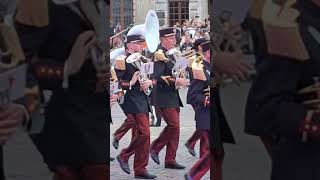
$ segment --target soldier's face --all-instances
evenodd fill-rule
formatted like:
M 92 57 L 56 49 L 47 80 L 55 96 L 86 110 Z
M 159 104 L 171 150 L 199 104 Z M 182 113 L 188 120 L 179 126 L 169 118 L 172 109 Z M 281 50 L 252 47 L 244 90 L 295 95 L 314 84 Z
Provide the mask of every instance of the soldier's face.
M 145 42 L 132 42 L 127 44 L 128 50 L 130 53 L 142 53 L 142 50 L 143 52 L 145 46 Z
M 176 43 L 176 39 L 174 35 L 170 36 L 161 38 L 162 43 L 165 47 L 170 49 L 175 47 Z
M 205 59 L 209 64 L 211 60 L 210 56 L 211 58 L 210 53 L 211 55 L 210 50 L 209 50 L 204 53 Z

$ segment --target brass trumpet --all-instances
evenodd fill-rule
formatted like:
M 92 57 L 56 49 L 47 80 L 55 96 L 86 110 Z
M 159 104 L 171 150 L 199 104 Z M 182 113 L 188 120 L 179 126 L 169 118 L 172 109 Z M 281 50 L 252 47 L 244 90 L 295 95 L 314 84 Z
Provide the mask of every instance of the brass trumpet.
M 126 59 L 127 64 L 128 63 L 130 63 L 137 68 L 140 72 L 139 77 L 139 81 L 141 84 L 147 80 L 149 79 L 147 74 L 141 72 L 143 72 L 142 67 L 144 66 L 141 64 L 146 63 L 152 62 L 151 61 L 151 59 L 147 58 L 141 54 L 139 53 L 135 53 L 131 55 Z M 152 90 L 150 86 L 148 89 L 144 91 L 147 96 L 149 96 L 150 95 Z
M 187 51 L 182 53 L 177 47 L 175 47 L 166 52 L 166 54 L 170 59 L 170 56 L 173 56 L 175 58 L 170 60 L 175 64 L 172 70 L 172 75 L 176 78 L 184 78 L 188 80 L 188 86 L 190 85 L 190 81 L 188 71 L 187 73 L 186 68 L 183 68 L 176 66 L 176 60 L 181 59 L 186 59 L 184 60 L 188 61 L 188 65 L 191 65 L 190 60 L 192 61 L 196 59 L 195 57 L 196 53 L 194 50 Z M 185 87 L 177 86 L 176 85 L 176 89 L 184 88 Z

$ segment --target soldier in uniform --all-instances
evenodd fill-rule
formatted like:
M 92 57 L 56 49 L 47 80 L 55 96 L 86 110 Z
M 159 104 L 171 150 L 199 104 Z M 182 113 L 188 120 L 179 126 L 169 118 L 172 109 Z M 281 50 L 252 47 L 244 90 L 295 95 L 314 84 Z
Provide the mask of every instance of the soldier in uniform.
M 265 53 L 257 68 L 257 75 L 251 87 L 247 101 L 245 131 L 249 134 L 258 136 L 264 139 L 267 145 L 272 162 L 272 169 L 271 180 L 277 180 L 283 179 L 298 180 L 304 179 L 311 180 L 316 180 L 320 179 L 320 165 L 319 167 L 320 156 L 319 152 L 320 148 L 319 97 L 319 88 L 317 80 L 320 74 L 320 59 L 319 52 L 320 48 L 319 39 L 320 23 L 319 18 L 320 2 L 317 0 L 299 0 L 295 1 L 261 1 L 260 4 L 253 4 L 250 14 L 251 18 L 255 18 L 264 24 L 263 28 L 264 32 L 263 36 L 255 43 L 263 43 Z M 276 7 L 282 10 L 278 12 L 269 10 L 275 13 L 265 17 L 260 7 L 269 8 Z M 291 12 L 290 18 L 286 15 Z
M 8 79 L 10 88 L 8 92 L 8 98 L 10 98 L 11 94 L 16 94 L 12 91 L 20 91 L 25 93 L 20 95 L 24 97 L 16 97 L 20 99 L 9 99 L 4 98 L 3 92 L 0 92 L 0 143 L 0 180 L 6 180 L 5 176 L 3 160 L 3 147 L 5 144 L 16 131 L 18 128 L 22 127 L 28 130 L 31 124 L 31 119 L 34 112 L 38 109 L 39 101 L 39 90 L 38 85 L 31 72 L 27 71 L 24 77 L 26 82 L 26 87 L 22 89 L 16 89 L 22 82 L 20 81 L 20 77 L 15 77 L 16 74 L 10 74 L 14 77 Z M 0 65 L 0 76 L 4 76 L 1 73 L 9 71 L 17 71 L 26 65 L 25 58 L 16 32 L 10 23 L 5 20 L 9 17 L 14 15 L 16 8 L 16 1 L 4 1 L 0 3 L 0 42 L 1 46 L 0 50 L 1 52 Z M 11 68 L 8 64 L 12 64 Z
M 124 97 L 124 103 L 122 104 L 122 108 L 127 116 L 127 119 L 132 119 L 134 123 L 132 129 L 137 131 L 136 135 L 133 138 L 129 146 L 121 151 L 121 153 L 116 157 L 119 163 L 122 170 L 128 174 L 130 174 L 130 170 L 128 162 L 130 157 L 134 154 L 134 170 L 135 178 L 144 179 L 153 179 L 157 176 L 148 173 L 146 167 L 148 163 L 149 158 L 148 153 L 150 146 L 149 112 L 151 112 L 148 96 L 143 92 L 156 82 L 149 79 L 143 83 L 138 80 L 139 73 L 139 69 L 130 63 L 124 62 L 122 63 L 126 63 L 120 68 L 116 68 L 117 76 L 120 80 L 121 88 L 127 91 Z M 127 55 L 129 55 L 137 52 L 142 53 L 144 46 L 145 41 L 144 36 L 143 27 L 139 26 L 135 26 L 128 32 L 127 37 L 125 44 L 127 51 Z
M 16 28 L 28 62 L 32 72 L 39 83 L 39 87 L 43 90 L 47 89 L 52 91 L 53 93 L 45 112 L 45 122 L 43 130 L 33 139 L 45 162 L 51 171 L 54 171 L 54 180 L 78 180 L 80 179 L 103 180 L 107 179 L 107 152 L 105 148 L 107 143 L 106 121 L 109 117 L 108 113 L 105 109 L 108 105 L 105 100 L 108 95 L 106 85 L 109 80 L 108 76 L 108 72 L 100 72 L 96 70 L 91 58 L 88 56 L 90 48 L 97 47 L 96 35 L 93 30 L 93 26 L 84 15 L 80 16 L 78 12 L 81 12 L 81 6 L 78 2 L 72 1 L 63 1 L 56 0 L 48 2 L 43 1 L 37 6 L 27 3 L 22 3 L 20 9 L 18 8 L 16 23 Z M 63 80 L 69 80 L 68 87 L 63 84 Z
M 156 107 L 161 117 L 166 121 L 167 125 L 161 133 L 159 137 L 152 142 L 150 149 L 150 156 L 158 165 L 160 162 L 158 155 L 161 150 L 167 145 L 167 149 L 165 159 L 165 168 L 176 169 L 184 169 L 185 167 L 176 162 L 176 153 L 178 148 L 180 131 L 180 127 L 179 123 L 180 119 L 179 115 L 180 109 L 183 105 L 179 96 L 179 92 L 176 88 L 176 85 L 186 86 L 188 81 L 184 78 L 173 77 L 172 73 L 172 69 L 174 66 L 175 60 L 173 56 L 168 57 L 169 61 L 159 61 L 155 62 L 155 71 L 152 76 L 157 80 L 157 86 L 153 89 L 151 101 L 152 105 Z M 160 48 L 164 54 L 165 53 L 174 47 L 176 43 L 174 28 L 164 28 L 159 31 L 161 44 Z
M 185 180 L 200 180 L 203 175 L 209 170 L 210 166 L 210 150 L 209 145 L 210 145 L 209 141 L 210 121 L 210 96 L 209 92 L 210 84 L 210 41 L 205 42 L 200 44 L 203 54 L 203 58 L 204 58 L 203 62 L 197 65 L 193 65 L 193 78 L 190 85 L 187 96 L 187 103 L 192 105 L 195 111 L 196 128 L 200 136 L 200 159 L 198 160 L 187 174 L 185 174 Z
M 226 77 L 231 78 L 235 83 L 239 85 L 241 81 L 246 80 L 249 76 L 250 72 L 252 68 L 249 64 L 241 60 L 241 54 L 238 52 L 231 52 L 227 50 L 223 49 L 223 42 L 220 42 L 214 39 L 217 37 L 222 36 L 221 32 L 224 29 L 219 29 L 220 26 L 218 18 L 213 15 L 212 32 L 216 34 L 210 36 L 211 40 L 211 46 L 216 48 L 212 56 L 213 60 L 211 64 L 212 72 L 214 72 L 210 74 L 213 82 L 211 85 L 211 104 L 211 108 L 210 117 L 212 118 L 211 129 L 211 136 L 210 140 L 211 144 L 211 151 L 212 163 L 211 167 L 214 169 L 215 173 L 212 175 L 214 179 L 221 180 L 222 178 L 222 166 L 225 153 L 224 154 L 224 150 L 223 143 L 229 143 L 234 144 L 235 142 L 232 132 L 229 126 L 225 115 L 222 106 L 220 96 L 220 84 L 219 82 L 223 81 L 222 75 L 226 75 Z
M 189 153 L 193 156 L 197 155 L 196 154 L 194 148 L 197 142 L 201 137 L 201 130 L 200 132 L 197 128 L 194 133 L 192 135 L 187 141 L 185 144 L 186 147 Z M 199 56 L 202 56 L 202 48 L 199 46 L 203 43 L 207 41 L 205 38 L 198 38 L 194 43 L 194 50 L 196 50 L 197 51 Z M 202 154 L 201 152 L 200 154 Z

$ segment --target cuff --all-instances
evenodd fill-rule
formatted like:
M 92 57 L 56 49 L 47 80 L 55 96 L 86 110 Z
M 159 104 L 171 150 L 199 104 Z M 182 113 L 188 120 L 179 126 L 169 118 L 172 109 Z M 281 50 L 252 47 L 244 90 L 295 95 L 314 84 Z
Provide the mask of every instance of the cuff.
M 127 89 L 125 90 L 129 89 L 130 91 L 131 87 L 131 83 L 127 81 L 122 81 L 121 80 L 120 85 L 122 89 Z
M 299 131 L 302 135 L 302 140 L 303 142 L 307 142 L 309 138 L 316 137 L 320 137 L 320 124 L 316 122 L 312 121 L 314 113 L 313 111 L 308 111 L 304 121 L 302 123 L 300 127 Z
M 210 106 L 210 97 L 209 96 L 205 96 L 204 101 L 203 99 L 203 103 L 205 107 Z
M 152 82 L 151 88 L 152 88 L 157 85 L 157 80 L 153 79 L 151 80 Z
M 167 78 L 167 80 L 169 83 L 170 84 L 176 84 L 176 79 L 170 76 L 170 77 Z
M 64 70 L 64 66 L 58 65 L 53 65 L 39 64 L 35 66 L 35 72 L 37 77 L 43 79 L 50 79 L 59 80 L 63 79 Z

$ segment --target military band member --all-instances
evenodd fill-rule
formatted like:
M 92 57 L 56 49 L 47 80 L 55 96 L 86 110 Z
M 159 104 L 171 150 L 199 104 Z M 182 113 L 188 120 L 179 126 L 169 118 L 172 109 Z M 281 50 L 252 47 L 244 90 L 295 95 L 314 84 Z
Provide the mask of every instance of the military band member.
M 1 46 L 0 48 L 1 54 L 0 63 L 0 75 L 2 79 L 1 82 L 3 82 L 5 75 L 1 74 L 2 72 L 7 73 L 7 71 L 14 71 L 13 77 L 9 78 L 9 91 L 0 92 L 0 153 L 0 179 L 5 180 L 3 148 L 6 143 L 17 130 L 19 128 L 24 128 L 29 130 L 33 113 L 38 110 L 39 100 L 39 87 L 31 72 L 27 71 L 22 78 L 25 78 L 26 86 L 21 89 L 16 88 L 22 85 L 19 83 L 24 83 L 22 79 L 17 75 L 22 68 L 27 65 L 23 51 L 19 42 L 19 38 L 13 26 L 7 22 L 7 18 L 11 16 L 15 13 L 17 1 L 4 1 L 0 3 L 0 42 Z M 13 91 L 21 91 L 21 97 L 16 97 L 19 99 L 11 99 L 11 94 L 17 94 Z
M 201 130 L 200 132 L 197 128 L 194 133 L 192 135 L 187 141 L 185 144 L 186 147 L 188 151 L 192 156 L 196 156 L 195 150 L 194 149 L 196 144 L 199 139 L 200 141 L 201 135 Z M 197 54 L 201 56 L 203 56 L 202 47 L 200 45 L 205 42 L 208 41 L 204 38 L 200 38 L 195 41 L 193 46 L 195 51 L 197 51 Z M 200 154 L 202 154 L 201 152 Z
M 176 88 L 176 85 L 187 86 L 187 81 L 185 78 L 173 77 L 172 73 L 172 69 L 174 66 L 175 60 L 173 56 L 168 57 L 169 61 L 159 61 L 155 62 L 155 71 L 153 75 L 154 78 L 157 79 L 157 86 L 153 89 L 151 101 L 153 106 L 155 106 L 163 119 L 166 121 L 167 125 L 161 133 L 159 137 L 152 142 L 150 149 L 150 154 L 152 159 L 158 164 L 160 164 L 160 161 L 158 155 L 163 148 L 167 145 L 167 149 L 165 157 L 165 168 L 176 169 L 184 169 L 185 167 L 176 162 L 176 153 L 178 148 L 180 131 L 180 127 L 179 123 L 180 119 L 179 112 L 180 114 L 180 109 L 183 105 L 179 96 L 179 92 Z M 176 42 L 174 28 L 165 28 L 160 30 L 160 39 L 161 43 L 160 48 L 165 54 L 169 50 L 175 47 Z
M 107 142 L 106 120 L 109 118 L 108 113 L 105 109 L 108 105 L 105 100 L 107 96 L 106 85 L 109 80 L 106 72 L 97 72 L 93 65 L 92 60 L 88 55 L 89 49 L 96 45 L 96 37 L 91 24 L 87 19 L 77 13 L 73 9 L 81 9 L 79 2 L 54 0 L 49 2 L 43 1 L 38 7 L 28 3 L 21 5 L 21 9 L 18 8 L 16 23 L 16 28 L 28 62 L 41 90 L 51 90 L 53 93 L 45 112 L 45 122 L 43 130 L 34 139 L 35 144 L 42 155 L 50 170 L 54 172 L 54 180 L 79 179 L 103 180 L 107 179 L 107 171 L 106 160 L 107 154 L 105 149 Z M 68 87 L 64 86 L 62 82 L 64 78 L 69 79 Z M 72 10 L 69 5 L 74 5 Z
M 255 18 L 263 24 L 264 33 L 261 39 L 257 39 L 257 43 L 266 48 L 264 56 L 260 56 L 262 59 L 257 67 L 257 76 L 253 82 L 247 101 L 245 131 L 249 134 L 261 137 L 267 140 L 267 145 L 272 161 L 272 169 L 271 180 L 278 180 L 282 179 L 299 180 L 303 179 L 314 180 L 320 179 L 320 168 L 319 164 L 320 158 L 319 127 L 319 92 L 317 79 L 320 71 L 320 58 L 319 54 L 320 46 L 318 37 L 320 29 L 319 24 L 319 14 L 320 10 L 319 1 L 314 0 L 296 1 L 269 1 L 275 7 L 281 7 L 279 12 L 268 10 L 275 13 L 268 16 L 274 18 L 268 19 L 262 16 L 258 16 L 252 11 L 250 13 L 251 18 Z M 264 12 L 258 8 L 262 4 L 253 5 L 252 10 L 259 12 Z M 294 16 L 286 17 L 289 12 L 294 12 Z M 268 41 L 262 41 L 265 37 Z
M 214 81 L 213 86 L 211 84 L 211 109 L 210 116 L 212 120 L 211 125 L 211 136 L 210 140 L 211 144 L 211 153 L 212 161 L 211 168 L 215 170 L 212 177 L 217 180 L 222 180 L 222 166 L 225 154 L 224 149 L 224 144 L 229 143 L 234 144 L 235 142 L 232 132 L 229 126 L 225 115 L 222 106 L 220 96 L 220 84 L 223 80 L 223 76 L 230 78 L 238 85 L 249 77 L 250 72 L 252 69 L 248 62 L 242 61 L 243 57 L 239 52 L 231 52 L 227 50 L 224 51 L 220 50 L 215 50 L 212 57 L 213 61 L 211 64 L 212 68 L 211 79 Z M 220 35 L 219 25 L 217 22 L 217 17 L 213 17 L 212 29 L 214 33 L 217 33 L 216 36 Z M 214 39 L 215 36 L 211 35 L 210 37 L 211 47 L 216 47 L 222 49 L 223 44 L 218 44 Z
M 194 63 L 198 65 L 193 66 L 193 78 L 190 85 L 187 96 L 187 103 L 192 105 L 195 111 L 196 128 L 201 137 L 200 144 L 200 158 L 194 165 L 191 169 L 185 176 L 185 180 L 200 180 L 206 173 L 210 167 L 209 133 L 210 129 L 210 93 L 209 89 L 210 85 L 210 42 L 206 41 L 200 45 L 202 50 L 204 60 L 203 60 L 202 64 Z
M 149 112 L 151 112 L 148 96 L 143 92 L 153 85 L 154 81 L 150 80 L 150 79 L 142 83 L 138 79 L 139 73 L 139 69 L 132 64 L 125 62 L 123 62 L 122 68 L 117 68 L 116 70 L 122 89 L 127 90 L 127 91 L 124 97 L 124 103 L 122 104 L 122 108 L 127 116 L 128 119 L 132 119 L 134 122 L 134 126 L 131 128 L 137 131 L 136 135 L 133 138 L 129 146 L 121 151 L 117 158 L 121 168 L 128 174 L 130 174 L 130 170 L 128 162 L 130 157 L 134 154 L 134 170 L 135 178 L 144 179 L 153 179 L 157 176 L 148 173 L 146 167 L 148 164 L 149 157 L 148 154 L 150 146 Z M 145 45 L 143 27 L 138 25 L 131 28 L 127 35 L 127 39 L 125 45 L 128 51 L 128 55 L 139 52 L 142 53 Z

